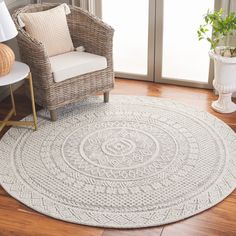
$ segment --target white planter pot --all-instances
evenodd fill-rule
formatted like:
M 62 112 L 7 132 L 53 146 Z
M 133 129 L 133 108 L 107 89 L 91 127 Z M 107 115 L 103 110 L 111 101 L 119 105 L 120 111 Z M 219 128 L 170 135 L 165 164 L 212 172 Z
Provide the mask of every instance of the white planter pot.
M 229 57 L 223 57 L 214 53 L 215 52 L 211 51 L 210 50 L 209 55 L 214 61 L 214 65 L 215 77 L 213 83 L 214 88 L 218 91 L 219 95 L 219 96 L 218 100 L 213 102 L 212 104 L 212 108 L 216 111 L 222 113 L 231 113 L 235 111 L 236 111 L 236 104 L 232 102 L 232 93 L 236 91 L 236 57 L 231 58 Z

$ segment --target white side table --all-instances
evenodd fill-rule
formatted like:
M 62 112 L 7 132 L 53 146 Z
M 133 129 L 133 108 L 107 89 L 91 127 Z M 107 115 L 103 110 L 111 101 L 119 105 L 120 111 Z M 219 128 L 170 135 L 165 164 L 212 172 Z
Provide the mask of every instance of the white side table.
M 6 126 L 30 126 L 34 127 L 35 130 L 37 130 L 37 118 L 35 106 L 34 95 L 33 89 L 32 76 L 29 68 L 26 64 L 19 62 L 16 61 L 14 64 L 12 69 L 10 73 L 4 76 L 0 77 L 0 86 L 5 86 L 9 85 L 10 89 L 12 108 L 3 121 L 0 121 L 0 131 Z M 16 110 L 13 91 L 12 89 L 12 85 L 17 82 L 18 82 L 24 79 L 28 79 L 29 83 L 32 106 L 33 116 L 33 121 L 10 121 L 10 118 L 14 115 L 16 115 Z

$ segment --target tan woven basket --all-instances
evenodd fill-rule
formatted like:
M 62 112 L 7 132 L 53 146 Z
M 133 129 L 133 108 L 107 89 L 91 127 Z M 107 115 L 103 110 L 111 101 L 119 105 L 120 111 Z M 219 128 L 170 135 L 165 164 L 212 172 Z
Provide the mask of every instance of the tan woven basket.
M 7 45 L 0 43 L 0 76 L 3 76 L 9 73 L 14 62 L 15 58 L 14 52 L 10 49 Z

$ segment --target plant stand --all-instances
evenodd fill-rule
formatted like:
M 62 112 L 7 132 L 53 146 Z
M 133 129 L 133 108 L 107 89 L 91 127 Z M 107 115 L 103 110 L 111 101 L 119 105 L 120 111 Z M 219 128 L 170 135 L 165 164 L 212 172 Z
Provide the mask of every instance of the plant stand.
M 218 100 L 213 102 L 212 104 L 212 108 L 216 111 L 222 113 L 231 113 L 235 111 L 236 111 L 236 104 L 232 102 L 232 94 L 235 90 L 236 92 L 236 88 L 231 90 L 234 90 L 230 93 L 224 93 L 223 89 L 222 91 L 221 89 L 221 93 L 219 89 L 217 89 L 217 86 L 214 82 L 214 85 L 215 89 L 219 92 L 219 96 Z
M 213 84 L 214 88 L 218 91 L 219 95 L 219 96 L 218 100 L 213 102 L 212 104 L 212 108 L 216 111 L 222 113 L 231 113 L 236 111 L 236 105 L 232 100 L 232 95 L 236 90 L 236 58 L 223 57 L 214 53 L 213 51 L 210 51 L 209 55 L 214 60 L 215 80 L 214 78 Z

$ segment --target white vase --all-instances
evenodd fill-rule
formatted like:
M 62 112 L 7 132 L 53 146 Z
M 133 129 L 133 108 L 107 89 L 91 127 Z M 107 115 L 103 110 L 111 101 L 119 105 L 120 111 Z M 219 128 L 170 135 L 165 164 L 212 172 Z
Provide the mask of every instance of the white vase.
M 214 53 L 214 51 L 210 51 L 209 54 L 212 59 L 214 59 L 214 67 L 215 77 L 213 83 L 214 88 L 218 91 L 219 95 L 219 96 L 218 100 L 213 102 L 212 104 L 212 108 L 216 111 L 222 113 L 231 113 L 235 111 L 236 111 L 236 105 L 232 100 L 232 93 L 236 91 L 236 57 L 223 57 Z

